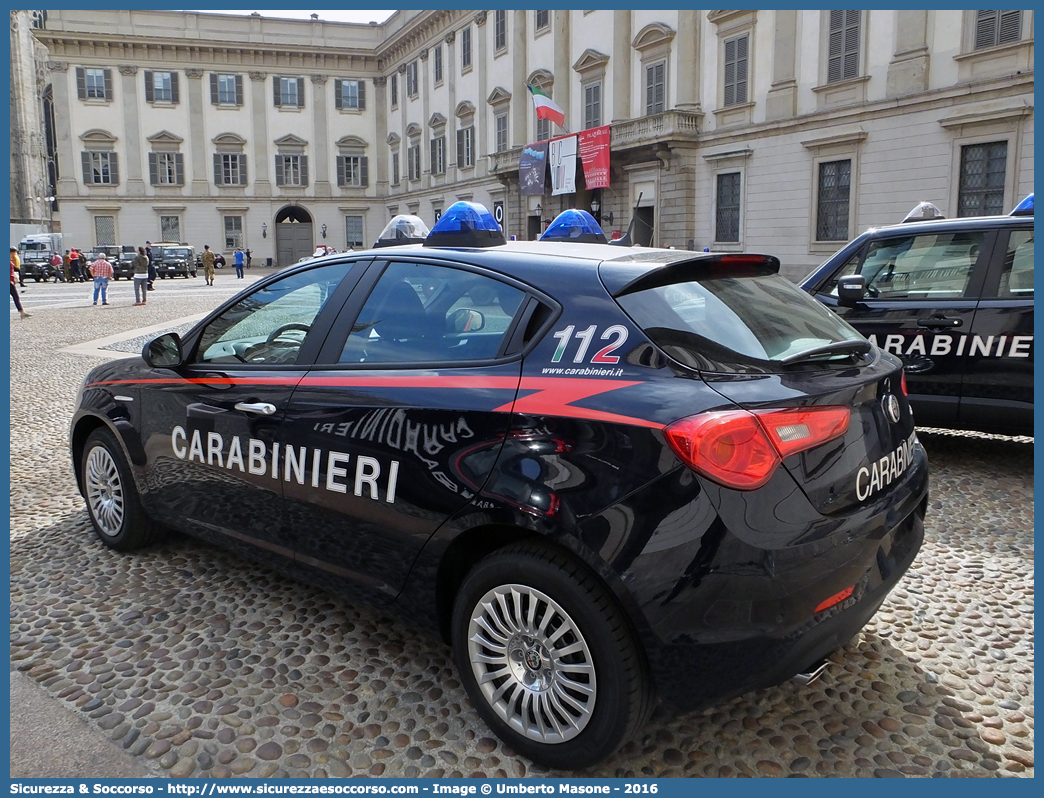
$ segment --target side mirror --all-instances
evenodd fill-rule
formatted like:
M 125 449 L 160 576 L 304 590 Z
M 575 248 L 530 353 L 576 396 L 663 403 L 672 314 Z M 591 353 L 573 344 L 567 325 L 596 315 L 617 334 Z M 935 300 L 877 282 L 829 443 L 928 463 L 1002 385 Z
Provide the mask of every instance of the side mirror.
M 866 293 L 866 281 L 864 275 L 849 275 L 839 278 L 837 285 L 838 299 L 838 304 L 847 307 L 854 307 L 857 303 L 863 299 Z
M 183 361 L 182 341 L 177 333 L 166 333 L 147 343 L 143 349 L 142 356 L 147 365 L 153 368 L 176 368 L 182 365 Z
M 480 311 L 467 308 L 459 308 L 450 315 L 450 322 L 454 333 L 476 332 L 480 330 L 484 327 L 484 316 Z

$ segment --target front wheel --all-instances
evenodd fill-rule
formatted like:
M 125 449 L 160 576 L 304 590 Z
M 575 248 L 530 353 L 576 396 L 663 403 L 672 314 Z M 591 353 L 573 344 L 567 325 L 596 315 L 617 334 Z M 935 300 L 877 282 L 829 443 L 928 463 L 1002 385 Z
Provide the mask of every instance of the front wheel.
M 575 769 L 598 763 L 642 727 L 652 707 L 652 691 L 634 635 L 606 587 L 589 570 L 565 554 L 534 544 L 518 544 L 496 552 L 483 560 L 468 574 L 454 604 L 452 631 L 454 656 L 467 692 L 481 717 L 508 746 L 533 760 L 552 767 Z
M 147 545 L 162 537 L 162 529 L 147 516 L 141 504 L 129 467 L 117 440 L 109 430 L 100 428 L 92 432 L 88 438 L 81 459 L 81 480 L 89 514 L 96 533 L 108 547 L 121 551 L 130 551 Z

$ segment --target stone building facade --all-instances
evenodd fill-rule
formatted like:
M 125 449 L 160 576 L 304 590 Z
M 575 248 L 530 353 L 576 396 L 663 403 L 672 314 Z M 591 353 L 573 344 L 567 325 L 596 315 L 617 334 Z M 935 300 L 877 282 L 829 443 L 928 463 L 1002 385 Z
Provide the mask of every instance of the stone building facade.
M 765 251 L 779 256 L 790 276 L 802 275 L 866 227 L 897 221 L 920 200 L 931 200 L 948 215 L 1007 211 L 1033 187 L 1033 11 L 934 11 L 454 10 L 400 11 L 378 26 L 176 11 L 50 11 L 35 39 L 47 48 L 48 85 L 54 97 L 60 219 L 69 241 L 78 245 L 170 238 L 224 250 L 240 245 L 285 265 L 322 242 L 339 248 L 369 246 L 392 214 L 409 211 L 430 223 L 459 198 L 502 207 L 506 234 L 532 239 L 561 208 L 597 206 L 606 231 L 625 230 L 631 218 L 643 243 L 698 249 Z M 521 196 L 517 165 L 524 145 L 563 132 L 537 119 L 527 86 L 537 85 L 565 111 L 568 131 L 611 126 L 610 187 L 567 195 Z

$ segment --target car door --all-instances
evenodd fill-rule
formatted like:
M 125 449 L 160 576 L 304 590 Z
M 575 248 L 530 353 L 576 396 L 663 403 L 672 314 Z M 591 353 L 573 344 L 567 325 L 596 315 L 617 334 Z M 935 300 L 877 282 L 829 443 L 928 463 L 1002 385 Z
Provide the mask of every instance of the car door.
M 393 259 L 375 262 L 341 315 L 316 364 L 294 390 L 285 419 L 285 451 L 302 465 L 285 487 L 289 523 L 296 531 L 296 561 L 311 570 L 317 582 L 336 590 L 350 589 L 371 601 L 390 602 L 399 592 L 421 547 L 447 518 L 470 502 L 488 477 L 503 443 L 520 378 L 521 360 L 506 353 L 527 295 L 523 288 L 469 267 Z
M 970 332 L 972 340 L 967 351 L 958 421 L 960 425 L 984 430 L 1031 435 L 1033 426 L 1033 330 L 1034 280 L 1033 229 L 1029 222 L 1025 227 L 1001 231 L 998 236 L 991 264 Z
M 977 303 L 995 234 L 981 229 L 938 229 L 877 236 L 851 257 L 815 295 L 879 347 L 900 357 L 905 365 L 908 387 L 919 425 L 951 426 L 957 423 L 966 351 L 969 345 Z M 849 274 L 862 274 L 866 281 L 866 296 L 852 308 L 837 304 L 837 278 Z
M 291 393 L 306 372 L 350 286 L 351 265 L 343 262 L 300 271 L 265 283 L 212 316 L 186 343 L 187 362 L 178 369 L 154 369 L 142 393 L 143 413 L 142 429 L 146 447 L 146 485 L 149 511 L 158 520 L 200 536 L 274 560 L 293 556 L 292 541 L 286 528 L 283 507 L 284 460 L 279 449 L 281 425 Z

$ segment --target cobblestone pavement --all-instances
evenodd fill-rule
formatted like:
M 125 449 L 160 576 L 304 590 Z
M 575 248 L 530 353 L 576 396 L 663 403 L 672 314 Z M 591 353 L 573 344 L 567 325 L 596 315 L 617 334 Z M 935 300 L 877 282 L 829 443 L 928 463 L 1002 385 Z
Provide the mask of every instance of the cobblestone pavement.
M 467 700 L 446 646 L 390 616 L 349 602 L 192 540 L 180 537 L 130 556 L 105 549 L 93 535 L 68 462 L 66 434 L 76 391 L 87 369 L 103 359 L 59 351 L 71 345 L 122 333 L 140 347 L 139 328 L 178 321 L 206 310 L 243 283 L 219 279 L 212 293 L 200 287 L 154 291 L 146 308 L 130 308 L 129 294 L 103 310 L 78 299 L 36 306 L 30 319 L 11 318 L 11 663 L 145 764 L 171 776 L 491 776 L 578 775 L 548 771 L 513 753 L 492 736 Z M 790 683 L 746 695 L 702 712 L 673 717 L 659 709 L 642 733 L 603 764 L 579 776 L 1033 776 L 1033 441 L 921 431 L 934 470 L 926 542 L 909 573 L 863 632 L 836 654 L 826 676 L 806 688 Z

